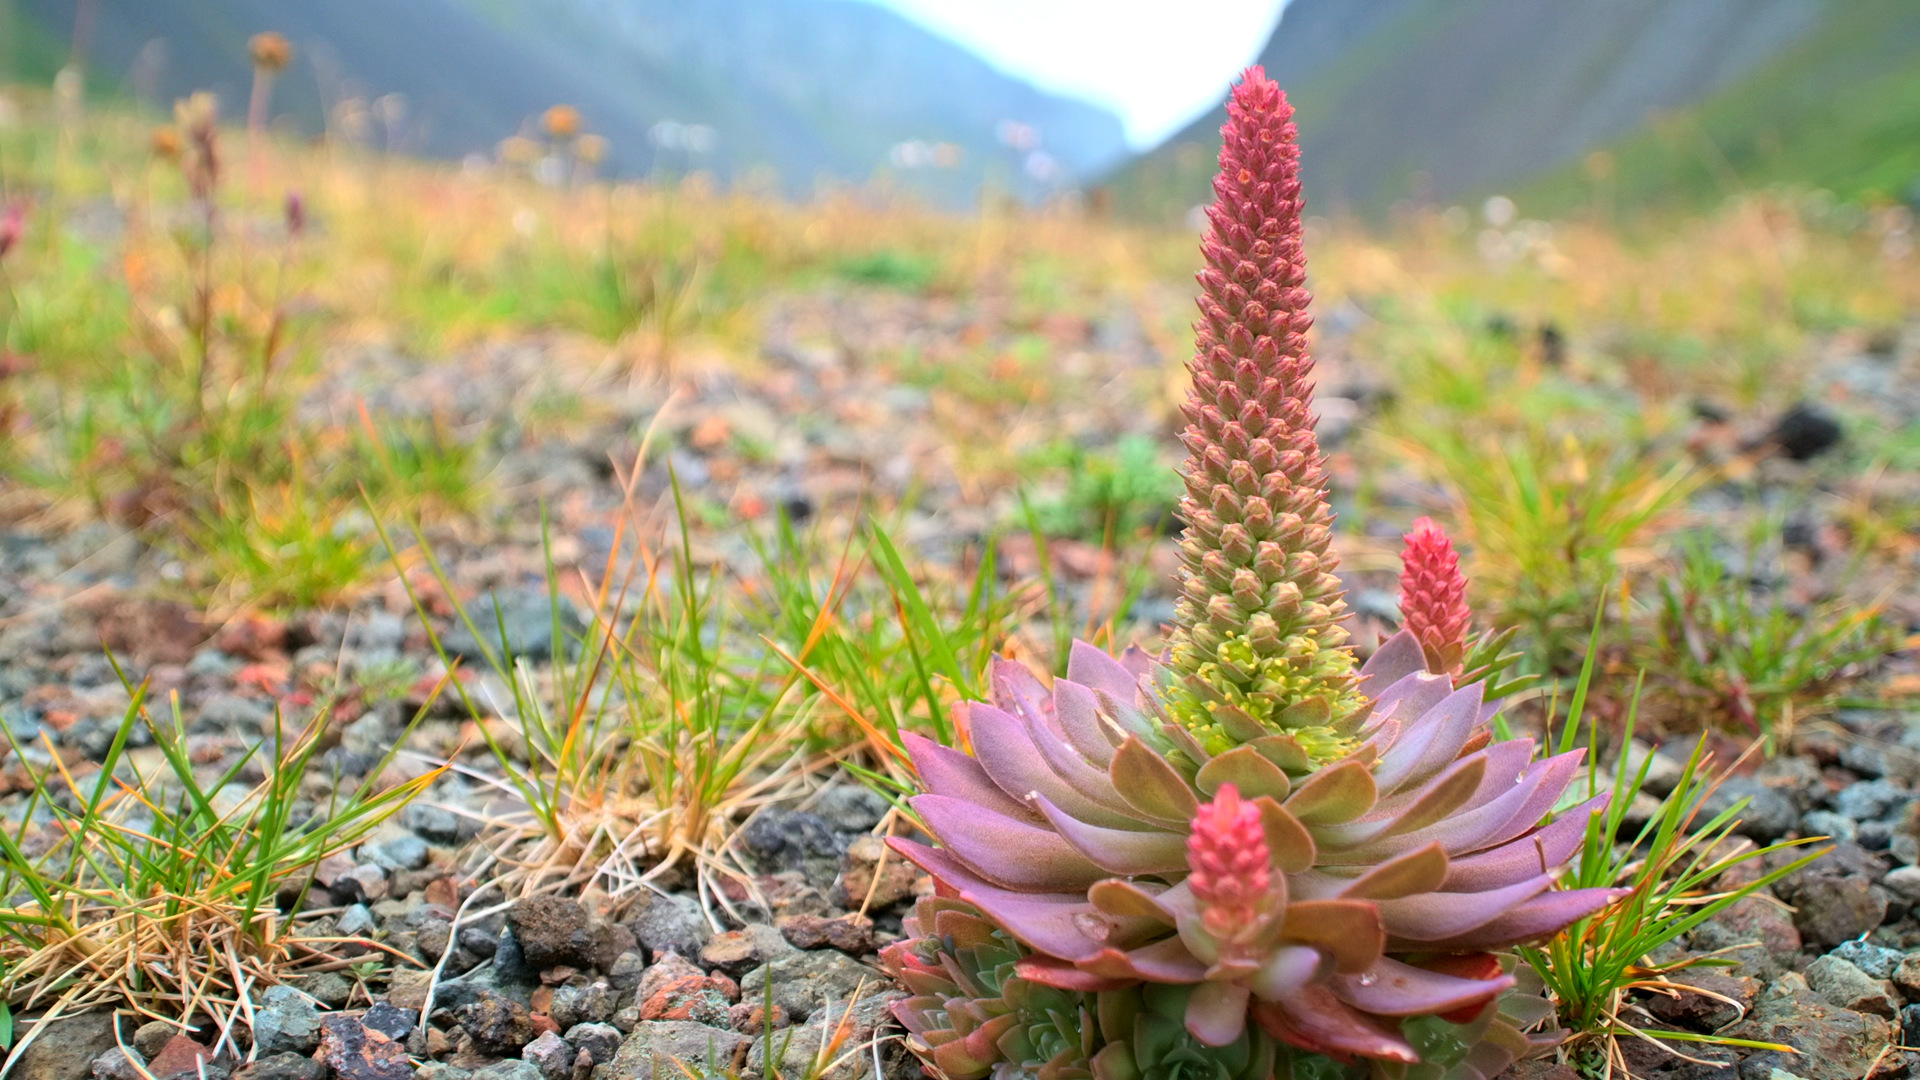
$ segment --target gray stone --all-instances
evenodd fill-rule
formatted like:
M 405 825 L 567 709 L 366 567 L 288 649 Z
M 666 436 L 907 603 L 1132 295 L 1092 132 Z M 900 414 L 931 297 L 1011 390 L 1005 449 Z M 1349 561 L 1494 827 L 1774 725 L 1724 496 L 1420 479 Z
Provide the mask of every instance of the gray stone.
M 336 972 L 324 972 L 294 980 L 294 984 L 326 1008 L 336 1010 L 344 1008 L 350 1000 L 353 987 L 349 980 Z
M 1896 1015 L 1901 1005 L 1900 997 L 1890 981 L 1872 978 L 1854 964 L 1833 955 L 1818 957 L 1805 968 L 1804 977 L 1815 993 L 1830 1003 L 1849 1010 L 1891 1018 Z
M 863 786 L 844 784 L 832 788 L 821 794 L 814 804 L 814 812 L 835 830 L 849 833 L 866 832 L 877 826 L 891 808 L 885 798 Z
M 467 606 L 467 614 L 480 635 L 477 640 L 465 621 L 457 620 L 441 640 L 444 647 L 450 654 L 472 661 L 484 662 L 489 652 L 545 663 L 553 654 L 554 605 L 546 591 L 516 590 L 484 596 Z M 561 596 L 558 603 L 565 655 L 574 656 L 579 652 L 579 638 L 589 626 L 586 618 L 571 600 Z
M 569 1028 L 565 1035 L 567 1042 L 577 1050 L 587 1052 L 595 1065 L 604 1065 L 612 1061 L 624 1038 L 620 1030 L 607 1023 L 582 1023 Z
M 1684 766 L 1666 754 L 1655 750 L 1639 740 L 1634 740 L 1627 747 L 1628 778 L 1633 778 L 1644 762 L 1647 770 L 1643 781 L 1638 788 L 1663 799 L 1672 792 L 1682 777 Z
M 140 1025 L 134 1032 L 131 1041 L 133 1049 L 138 1053 L 142 1061 L 149 1061 L 161 1053 L 168 1042 L 176 1035 L 182 1033 L 177 1025 L 165 1021 L 155 1020 Z
M 521 1054 L 522 1060 L 534 1066 L 545 1080 L 564 1080 L 571 1075 L 574 1055 L 572 1047 L 559 1035 L 551 1031 L 546 1031 L 524 1047 Z
M 285 1053 L 310 1054 L 318 1045 L 320 1033 L 320 1012 L 316 1003 L 307 995 L 291 986 L 281 985 L 267 988 L 261 995 L 254 1013 L 253 1034 L 259 1057 Z
M 846 846 L 846 840 L 836 834 L 830 823 L 818 814 L 773 808 L 760 812 L 741 830 L 736 841 L 762 873 L 802 870 L 816 880 L 827 880 L 835 871 Z
M 346 908 L 338 918 L 337 931 L 342 936 L 353 937 L 371 935 L 377 928 L 377 922 L 370 909 L 365 904 L 355 904 Z
M 360 1018 L 363 1026 L 381 1033 L 393 1040 L 404 1042 L 417 1023 L 420 1015 L 415 1010 L 394 1005 L 388 1002 L 379 1002 L 370 1007 Z
M 1817 810 L 1806 813 L 1802 818 L 1801 831 L 1806 836 L 1824 836 L 1836 841 L 1852 842 L 1858 839 L 1859 825 L 1851 818 L 1833 811 Z
M 136 1049 L 114 1046 L 91 1062 L 91 1076 L 96 1080 L 149 1080 L 150 1074 L 145 1068 L 146 1060 Z
M 269 1056 L 263 1056 L 250 1063 L 241 1066 L 234 1074 L 234 1080 L 328 1080 L 328 1071 L 325 1065 L 310 1056 L 288 1052 Z
M 1861 940 L 1853 940 L 1842 943 L 1831 951 L 1830 955 L 1849 962 L 1873 979 L 1889 979 L 1904 959 L 1904 954 L 1899 950 Z
M 1722 812 L 1741 799 L 1748 799 L 1747 805 L 1739 813 L 1740 822 L 1733 831 L 1763 844 L 1776 840 L 1793 830 L 1800 820 L 1799 810 L 1789 798 L 1772 788 L 1751 777 L 1733 777 L 1725 782 L 1704 800 L 1700 814 L 1703 821 Z
M 736 1067 L 751 1040 L 735 1032 L 684 1021 L 643 1021 L 637 1023 L 610 1063 L 595 1070 L 596 1080 L 675 1080 L 685 1075 L 675 1063 L 703 1071 L 707 1075 L 720 1074 Z
M 638 951 L 628 950 L 618 956 L 608 972 L 608 978 L 613 987 L 619 990 L 631 990 L 637 987 L 646 968 L 645 959 Z
M 891 1021 L 890 1004 L 907 996 L 899 992 L 889 990 L 862 997 L 858 1002 L 838 1002 L 803 1026 L 783 1030 L 769 1039 L 756 1039 L 750 1049 L 742 1076 L 748 1080 L 769 1076 L 769 1057 L 773 1058 L 771 1073 L 784 1077 L 807 1076 L 822 1080 L 860 1080 L 871 1075 L 871 1060 L 869 1054 L 841 1054 L 827 1071 L 817 1074 L 812 1067 L 823 1049 L 844 1030 L 844 1047 L 866 1046 L 873 1041 L 877 1029 Z
M 430 1062 L 421 1065 L 416 1069 L 414 1080 L 471 1080 L 472 1074 L 469 1070 L 441 1062 Z
M 84 1080 L 92 1074 L 95 1060 L 119 1044 L 115 1036 L 113 1013 L 105 1011 L 96 1011 L 61 1018 L 43 1027 L 40 1023 L 16 1032 L 17 1040 L 32 1036 L 25 1049 L 17 1052 L 9 1074 L 19 1080 Z
M 375 837 L 361 847 L 362 857 L 389 871 L 417 870 L 426 865 L 429 857 L 428 843 L 419 836 L 395 822 L 383 827 Z
M 674 952 L 687 957 L 696 956 L 713 934 L 697 901 L 680 894 L 667 895 L 647 894 L 646 902 L 625 923 L 636 939 L 656 957 L 663 952 Z
M 585 985 L 562 985 L 554 989 L 549 1013 L 555 1023 L 564 1030 L 579 1024 L 603 1022 L 611 1017 L 618 1005 L 618 993 L 607 980 L 596 980 Z
M 1915 798 L 1913 792 L 1887 780 L 1871 780 L 1857 782 L 1840 791 L 1833 799 L 1835 811 L 1860 822 L 1887 820 Z
M 1824 950 L 1863 935 L 1880 926 L 1888 910 L 1889 896 L 1877 882 L 1887 873 L 1884 862 L 1856 844 L 1840 843 L 1834 849 L 1796 874 L 1775 884 L 1774 888 L 1781 898 L 1796 908 L 1794 922 L 1807 945 Z
M 443 844 L 454 844 L 460 840 L 460 817 L 448 809 L 430 804 L 416 802 L 408 806 L 400 815 L 400 821 L 414 832 L 431 841 Z
M 770 983 L 772 1003 L 781 1007 L 797 1022 L 806 1020 L 824 1007 L 843 1008 L 859 991 L 869 992 L 888 984 L 884 975 L 835 950 L 799 951 L 780 956 L 763 966 L 747 973 L 740 981 L 742 1001 L 761 1003 Z
M 1709 1033 L 1740 1018 L 1755 999 L 1762 985 L 1756 979 L 1723 974 L 1709 970 L 1680 971 L 1670 981 L 1703 991 L 1699 994 L 1682 991 L 1671 997 L 1664 994 L 1649 994 L 1645 1004 L 1646 1009 L 1663 1023 L 1702 1033 Z
M 264 703 L 230 694 L 218 694 L 206 701 L 189 725 L 189 734 L 240 734 L 254 739 L 264 733 L 271 724 L 273 715 L 271 708 Z
M 537 1067 L 523 1060 L 504 1060 L 497 1063 L 473 1070 L 471 1074 L 471 1080 L 545 1080 Z
M 1884 1019 L 1834 1006 L 1815 996 L 1805 977 L 1789 971 L 1763 993 L 1747 1019 L 1719 1033 L 1728 1037 L 1786 1044 L 1800 1051 L 1790 1056 L 1767 1052 L 1750 1056 L 1742 1063 L 1741 1076 L 1746 1078 L 1751 1068 L 1788 1070 L 1809 1080 L 1860 1080 L 1896 1035 L 1893 1024 Z

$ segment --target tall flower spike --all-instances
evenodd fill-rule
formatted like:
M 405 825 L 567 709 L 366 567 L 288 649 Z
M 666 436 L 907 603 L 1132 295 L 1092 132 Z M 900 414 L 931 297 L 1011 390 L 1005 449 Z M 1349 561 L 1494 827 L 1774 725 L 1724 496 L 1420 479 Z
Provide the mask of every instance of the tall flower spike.
M 1460 677 L 1467 651 L 1471 614 L 1465 598 L 1467 582 L 1460 569 L 1458 557 L 1447 534 L 1429 518 L 1420 517 L 1404 538 L 1400 600 L 1404 628 L 1421 644 L 1430 672 Z
M 1168 659 L 1184 684 L 1173 689 L 1175 715 L 1214 753 L 1279 732 L 1294 739 L 1314 767 L 1351 749 L 1344 721 L 1356 710 L 1354 662 L 1341 621 L 1346 608 L 1335 570 L 1324 460 L 1314 435 L 1306 332 L 1310 326 L 1300 219 L 1302 204 L 1292 111 L 1278 85 L 1253 66 L 1231 94 L 1206 238 L 1190 395 L 1182 408 L 1188 424 L 1181 437 L 1190 454 L 1185 471 L 1181 587 Z

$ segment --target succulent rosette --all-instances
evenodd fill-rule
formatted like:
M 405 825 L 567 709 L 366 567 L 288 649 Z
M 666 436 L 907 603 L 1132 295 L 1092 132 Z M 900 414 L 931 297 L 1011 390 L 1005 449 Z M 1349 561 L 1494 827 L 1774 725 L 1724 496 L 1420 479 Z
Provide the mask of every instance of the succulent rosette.
M 1532 739 L 1492 742 L 1480 687 L 1428 673 L 1420 645 L 1404 631 L 1384 644 L 1358 673 L 1366 690 L 1353 753 L 1296 781 L 1255 743 L 1210 756 L 1161 711 L 1153 663 L 1136 652 L 1124 662 L 1076 644 L 1067 674 L 1048 691 L 1024 666 L 1001 660 L 992 667 L 993 700 L 967 710 L 972 756 L 914 735 L 907 742 L 924 789 L 911 804 L 940 847 L 895 838 L 893 847 L 1035 954 L 1019 965 L 1022 977 L 1066 989 L 1102 991 L 1142 982 L 1192 986 L 1184 1026 L 1208 1046 L 1233 1043 L 1251 1022 L 1280 1042 L 1306 1051 L 1413 1064 L 1422 1060 L 1399 1022 L 1417 1016 L 1472 1017 L 1515 984 L 1491 950 L 1549 934 L 1613 901 L 1612 889 L 1555 890 L 1557 873 L 1581 842 L 1592 802 L 1542 824 L 1579 771 L 1580 750 L 1535 761 Z

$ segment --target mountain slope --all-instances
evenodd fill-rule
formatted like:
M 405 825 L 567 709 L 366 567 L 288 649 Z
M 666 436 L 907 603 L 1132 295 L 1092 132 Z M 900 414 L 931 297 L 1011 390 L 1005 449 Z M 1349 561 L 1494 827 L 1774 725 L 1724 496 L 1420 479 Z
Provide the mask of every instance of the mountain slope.
M 1262 57 L 1298 106 L 1305 181 L 1316 204 L 1375 213 L 1399 199 L 1441 200 L 1493 190 L 1541 175 L 1643 127 L 1655 116 L 1707 99 L 1739 82 L 1816 33 L 1854 0 L 1608 0 L 1543 4 L 1535 0 L 1292 0 Z M 1125 173 L 1119 184 L 1130 205 L 1165 212 L 1203 199 L 1205 162 L 1218 144 L 1218 114 L 1203 118 Z
M 317 132 L 329 107 L 345 98 L 400 93 L 408 100 L 404 146 L 446 158 L 488 151 L 555 102 L 574 104 L 610 145 L 610 167 L 627 174 L 695 166 L 729 178 L 771 167 L 789 192 L 808 193 L 820 177 L 863 182 L 886 164 L 891 147 L 908 140 L 955 144 L 964 151 L 957 167 L 912 169 L 899 183 L 937 200 L 956 204 L 972 197 L 984 180 L 1032 197 L 1060 182 L 1108 168 L 1126 152 L 1118 117 L 1086 103 L 1039 91 L 882 7 L 846 0 L 330 0 L 98 0 L 89 58 L 97 73 L 158 104 L 203 86 L 217 91 L 233 112 L 243 107 L 249 83 L 244 43 L 257 30 L 278 29 L 293 41 L 299 57 L 276 91 L 276 109 Z M 719 133 L 714 149 L 691 160 L 671 151 L 657 158 L 647 132 L 663 119 L 710 125 Z M 998 145 L 994 129 L 1004 119 L 1034 126 L 1057 172 L 1044 180 L 1030 176 L 1026 154 Z M 1 0 L 55 41 L 71 35 L 74 0 Z

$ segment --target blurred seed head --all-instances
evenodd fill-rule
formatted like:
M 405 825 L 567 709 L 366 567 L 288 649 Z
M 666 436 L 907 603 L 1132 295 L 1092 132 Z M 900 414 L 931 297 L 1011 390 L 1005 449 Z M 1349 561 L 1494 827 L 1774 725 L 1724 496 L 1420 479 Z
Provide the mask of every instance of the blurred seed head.
M 292 46 L 285 36 L 277 32 L 267 31 L 253 36 L 249 42 L 249 55 L 256 68 L 268 73 L 276 73 L 287 67 L 293 56 Z
M 176 126 L 185 138 L 182 168 L 192 194 L 199 199 L 210 199 L 218 183 L 220 167 L 218 148 L 218 102 L 211 93 L 197 92 L 188 98 L 175 103 Z
M 531 139 L 521 136 L 511 136 L 501 141 L 497 148 L 498 157 L 503 162 L 516 165 L 530 165 L 542 156 L 542 149 L 538 143 Z
M 285 225 L 289 235 L 297 237 L 305 231 L 307 221 L 303 197 L 297 192 L 290 192 L 286 197 L 284 208 Z
M 558 104 L 549 108 L 543 116 L 542 125 L 548 135 L 557 139 L 568 139 L 579 133 L 581 125 L 581 118 L 578 110 L 569 105 Z
M 154 156 L 169 160 L 178 160 L 182 151 L 182 141 L 178 130 L 171 126 L 164 125 L 153 128 L 149 138 L 150 151 Z

